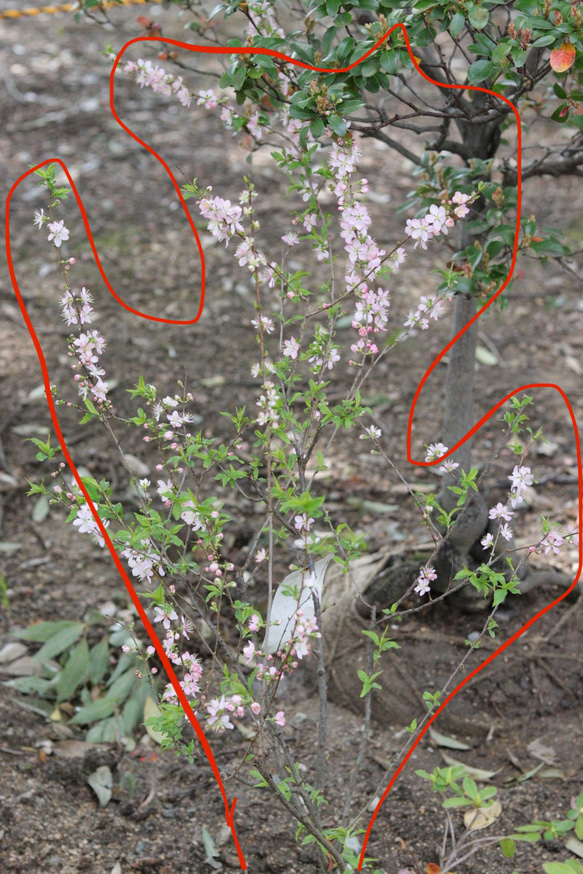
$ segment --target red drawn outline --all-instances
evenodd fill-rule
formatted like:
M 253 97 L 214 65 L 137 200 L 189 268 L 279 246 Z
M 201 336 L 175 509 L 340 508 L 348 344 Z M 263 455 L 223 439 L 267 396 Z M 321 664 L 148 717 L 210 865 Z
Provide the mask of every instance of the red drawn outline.
M 583 509 L 581 449 L 576 419 L 568 397 L 558 385 L 551 383 L 535 383 L 519 387 L 490 409 L 470 431 L 440 459 L 432 462 L 417 461 L 411 457 L 411 433 L 414 414 L 419 396 L 426 382 L 441 360 L 467 329 L 494 301 L 510 282 L 516 263 L 522 199 L 522 140 L 520 114 L 506 97 L 486 88 L 437 82 L 423 72 L 413 54 L 405 26 L 397 23 L 358 60 L 343 68 L 321 68 L 297 60 L 275 50 L 249 47 L 215 47 L 199 46 L 161 37 L 138 37 L 127 42 L 116 56 L 110 76 L 110 108 L 119 125 L 160 162 L 170 177 L 196 241 L 201 260 L 201 297 L 196 317 L 189 320 L 166 319 L 149 315 L 133 308 L 120 299 L 109 282 L 101 264 L 81 197 L 63 161 L 57 158 L 44 161 L 20 176 L 7 195 L 5 224 L 7 261 L 14 290 L 24 319 L 34 344 L 42 371 L 48 406 L 56 435 L 68 465 L 95 519 L 119 573 L 166 671 L 167 675 L 207 757 L 224 801 L 226 821 L 231 830 L 242 870 L 247 870 L 247 865 L 237 837 L 234 821 L 235 798 L 230 806 L 212 750 L 175 674 L 172 666 L 144 610 L 73 462 L 62 434 L 50 388 L 50 380 L 42 348 L 27 311 L 16 279 L 10 244 L 10 201 L 17 187 L 38 169 L 51 163 L 58 163 L 66 175 L 75 196 L 99 271 L 109 291 L 122 307 L 141 318 L 168 324 L 187 325 L 196 323 L 202 314 L 205 288 L 205 265 L 204 254 L 197 231 L 175 178 L 166 162 L 119 118 L 114 105 L 114 75 L 124 52 L 131 44 L 150 41 L 167 43 L 187 50 L 207 54 L 262 54 L 272 56 L 299 67 L 322 73 L 344 73 L 361 63 L 382 45 L 397 28 L 401 29 L 409 55 L 416 70 L 425 79 L 438 87 L 487 93 L 505 102 L 514 114 L 517 126 L 517 214 L 511 264 L 507 279 L 492 297 L 438 355 L 421 380 L 412 402 L 407 429 L 407 457 L 410 463 L 420 466 L 432 466 L 450 455 L 486 423 L 505 402 L 518 392 L 536 388 L 553 388 L 560 393 L 569 411 L 576 443 L 579 484 L 579 563 L 576 577 L 568 590 L 536 614 L 454 689 L 432 716 L 391 779 L 370 820 L 363 843 L 358 869 L 362 869 L 367 844 L 377 815 L 392 786 L 429 727 L 452 699 L 470 680 L 504 651 L 541 617 L 570 593 L 580 577 L 583 564 Z

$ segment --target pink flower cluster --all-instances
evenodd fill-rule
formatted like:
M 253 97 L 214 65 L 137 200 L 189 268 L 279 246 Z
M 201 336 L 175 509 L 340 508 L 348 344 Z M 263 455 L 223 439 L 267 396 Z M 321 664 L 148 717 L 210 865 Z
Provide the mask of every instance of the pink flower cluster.
M 201 213 L 208 221 L 208 231 L 219 241 L 226 241 L 226 247 L 233 236 L 244 233 L 244 228 L 241 222 L 243 212 L 242 207 L 236 204 L 232 204 L 230 200 L 217 197 L 208 196 L 201 199 L 198 205 Z M 208 188 L 209 195 L 212 189 Z
M 90 324 L 93 318 L 92 295 L 84 286 L 75 296 L 71 291 L 66 291 L 60 300 L 62 317 L 68 326 Z
M 421 569 L 414 588 L 414 592 L 419 595 L 422 596 L 430 592 L 431 586 L 429 584 L 437 578 L 437 574 L 432 566 L 428 565 Z
M 332 370 L 337 362 L 341 360 L 337 347 L 332 345 L 330 333 L 323 328 L 319 326 L 316 330 L 314 339 L 309 348 L 310 355 L 309 362 L 312 366 L 311 369 L 314 373 L 323 370 Z
M 79 334 L 76 338 L 72 335 L 69 340 L 69 356 L 77 359 L 72 365 L 75 380 L 80 397 L 84 400 L 90 397 L 100 406 L 105 406 L 107 402 L 108 384 L 104 379 L 105 371 L 99 364 L 99 359 L 105 348 L 105 341 L 101 334 L 93 329 Z M 62 316 L 68 326 L 77 325 L 82 326 L 92 322 L 93 317 L 92 298 L 90 293 L 83 287 L 80 292 L 74 293 L 68 288 L 60 300 Z
M 422 218 L 407 219 L 405 232 L 411 239 L 415 240 L 415 248 L 420 244 L 423 249 L 427 249 L 427 243 L 434 237 L 448 233 L 448 229 L 454 226 L 455 221 L 454 217 L 461 218 L 469 213 L 469 209 L 466 204 L 472 200 L 472 196 L 463 194 L 456 191 L 451 200 L 443 200 L 440 206 L 433 204 Z
M 269 380 L 265 380 L 262 387 L 264 393 L 261 394 L 256 404 L 261 409 L 256 420 L 258 425 L 263 426 L 270 425 L 275 428 L 279 423 L 279 417 L 277 411 L 280 400 L 278 390 L 273 382 Z
M 363 179 L 357 185 L 351 178 L 356 170 L 361 150 L 355 139 L 347 138 L 332 143 L 328 164 L 334 175 L 333 188 L 341 215 L 341 235 L 348 258 L 348 266 L 345 278 L 347 289 L 355 292 L 356 303 L 351 326 L 359 333 L 359 340 L 350 347 L 352 352 L 365 355 L 378 353 L 378 348 L 373 339 L 374 335 L 386 329 L 390 302 L 388 290 L 373 287 L 387 252 L 378 246 L 369 232 L 371 221 L 366 205 L 356 199 L 357 193 L 364 193 L 368 190 L 367 181 Z M 404 250 L 398 249 L 391 260 L 391 266 L 395 269 L 406 260 Z
M 151 581 L 155 573 L 160 577 L 164 576 L 165 572 L 159 554 L 157 553 L 150 540 L 143 538 L 140 542 L 140 548 L 138 549 L 127 547 L 120 553 L 127 561 L 133 575 L 141 581 L 147 583 Z
M 426 331 L 429 327 L 429 317 L 436 321 L 445 314 L 444 304 L 442 300 L 432 295 L 427 296 L 421 296 L 417 309 L 409 312 L 408 317 L 404 324 L 405 327 L 412 328 L 418 328 Z
M 516 465 L 508 478 L 511 482 L 510 490 L 507 505 L 500 502 L 489 510 L 489 519 L 494 520 L 498 519 L 502 520 L 499 529 L 499 535 L 507 541 L 511 540 L 514 532 L 508 523 L 512 520 L 515 508 L 522 502 L 522 495 L 526 488 L 532 485 L 534 480 L 530 467 Z M 484 549 L 495 549 L 497 540 L 490 531 L 480 540 Z
M 78 507 L 76 517 L 73 521 L 73 525 L 78 528 L 80 533 L 85 533 L 90 534 L 98 545 L 103 548 L 105 547 L 105 541 L 97 522 L 88 504 L 86 503 Z M 105 519 L 101 519 L 103 525 L 107 528 L 109 525 L 109 520 Z
M 167 73 L 162 67 L 155 65 L 149 60 L 139 59 L 135 61 L 128 61 L 122 70 L 127 74 L 134 74 L 135 81 L 142 87 L 149 87 L 153 91 L 168 96 L 174 94 L 184 107 L 190 107 L 191 96 L 187 87 L 183 85 L 183 80 L 181 76 L 175 77 Z

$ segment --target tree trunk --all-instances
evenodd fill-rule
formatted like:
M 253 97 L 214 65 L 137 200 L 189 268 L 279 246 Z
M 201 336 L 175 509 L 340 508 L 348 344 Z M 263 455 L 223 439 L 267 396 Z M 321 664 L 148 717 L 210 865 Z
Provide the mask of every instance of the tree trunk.
M 447 370 L 443 433 L 443 440 L 448 448 L 452 448 L 471 428 L 474 423 L 474 384 L 475 360 L 478 332 L 477 320 L 466 331 L 449 351 L 449 358 Z M 454 301 L 454 320 L 452 337 L 456 336 L 468 323 L 475 314 L 476 310 L 475 298 L 471 295 L 457 294 Z M 469 473 L 471 466 L 471 448 L 472 440 L 468 440 L 456 451 L 454 460 L 460 465 L 459 469 Z M 457 477 L 455 473 L 444 476 L 442 503 L 447 512 L 451 512 L 458 498 L 447 490 L 447 486 L 453 484 Z M 464 224 L 461 229 L 460 238 L 460 248 L 464 249 L 467 244 L 467 230 Z

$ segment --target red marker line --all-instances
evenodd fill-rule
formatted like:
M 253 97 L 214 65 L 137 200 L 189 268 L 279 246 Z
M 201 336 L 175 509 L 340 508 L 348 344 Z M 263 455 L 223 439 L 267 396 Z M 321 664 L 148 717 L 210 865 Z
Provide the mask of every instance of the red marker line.
M 58 158 L 45 161 L 20 176 L 11 188 L 7 198 L 5 220 L 7 261 L 15 293 L 24 319 L 36 349 L 42 371 L 48 406 L 56 435 L 68 465 L 94 517 L 120 575 L 166 671 L 167 675 L 207 757 L 224 801 L 226 821 L 232 832 L 242 870 L 246 870 L 247 866 L 236 832 L 234 822 L 235 798 L 230 806 L 213 753 L 201 727 L 185 695 L 162 645 L 144 610 L 94 505 L 74 465 L 61 430 L 50 388 L 50 379 L 42 348 L 27 311 L 15 276 L 10 243 L 10 205 L 12 196 L 19 185 L 37 169 L 51 163 L 58 163 L 65 173 L 75 196 L 99 271 L 108 289 L 118 303 L 128 311 L 142 318 L 167 324 L 188 325 L 196 323 L 202 314 L 205 288 L 205 263 L 203 251 L 197 231 L 175 178 L 167 163 L 120 119 L 114 106 L 114 76 L 122 55 L 131 44 L 149 41 L 162 42 L 203 54 L 260 54 L 273 56 L 298 67 L 324 73 L 344 73 L 360 64 L 383 44 L 397 27 L 402 30 L 408 52 L 418 73 L 425 79 L 438 87 L 487 93 L 506 103 L 515 116 L 517 127 L 518 153 L 517 214 L 511 263 L 507 278 L 490 300 L 452 340 L 436 358 L 421 380 L 412 402 L 407 431 L 407 457 L 412 464 L 430 466 L 443 460 L 428 462 L 416 461 L 411 456 L 411 429 L 417 402 L 423 387 L 436 366 L 473 322 L 490 306 L 510 282 L 516 264 L 522 197 L 521 123 L 518 111 L 507 98 L 486 88 L 441 83 L 432 79 L 422 71 L 412 52 L 406 28 L 397 23 L 357 61 L 344 68 L 323 68 L 304 63 L 275 50 L 246 47 L 216 47 L 198 46 L 161 37 L 138 37 L 127 42 L 115 58 L 110 77 L 110 108 L 119 125 L 161 163 L 172 182 L 194 236 L 201 261 L 201 290 L 199 306 L 195 317 L 189 320 L 166 319 L 152 316 L 129 306 L 118 296 L 109 281 L 101 264 L 81 197 L 64 163 Z M 579 435 L 573 409 L 566 394 L 556 384 L 538 383 L 518 388 L 493 407 L 443 458 L 450 456 L 468 439 L 511 397 L 519 391 L 547 387 L 556 389 L 561 395 L 569 411 L 576 442 L 579 483 L 579 566 L 574 582 L 563 595 L 541 610 L 456 687 L 429 720 L 389 783 L 371 818 L 364 840 L 358 870 L 362 869 L 366 848 L 375 819 L 394 782 L 431 724 L 468 681 L 496 658 L 542 616 L 571 592 L 580 576 L 583 563 L 583 499 L 581 489 L 582 473 Z

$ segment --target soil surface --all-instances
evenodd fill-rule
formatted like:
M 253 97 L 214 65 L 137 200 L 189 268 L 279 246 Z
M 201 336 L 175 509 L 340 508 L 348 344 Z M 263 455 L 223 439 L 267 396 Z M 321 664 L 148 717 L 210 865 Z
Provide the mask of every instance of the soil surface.
M 120 130 L 107 106 L 109 65 L 101 51 L 144 33 L 136 23 L 140 7 L 112 11 L 107 28 L 59 14 L 0 21 L 2 204 L 12 183 L 33 164 L 54 156 L 65 160 L 79 188 L 107 277 L 124 302 L 161 318 L 192 319 L 200 300 L 201 261 L 169 180 L 156 160 Z M 0 664 L 0 872 L 119 874 L 132 871 L 185 874 L 211 870 L 202 838 L 204 825 L 217 847 L 216 868 L 237 870 L 238 862 L 216 782 L 202 752 L 192 765 L 161 752 L 140 725 L 133 750 L 114 743 L 85 745 L 83 730 L 46 717 L 11 687 L 8 666 Z M 562 819 L 583 784 L 583 695 L 580 600 L 570 598 L 543 612 L 563 591 L 551 581 L 503 606 L 496 641 L 487 641 L 466 669 L 468 673 L 535 615 L 540 619 L 470 682 L 449 706 L 465 749 L 447 749 L 427 735 L 416 749 L 377 817 L 368 850 L 390 874 L 404 867 L 421 874 L 437 857 L 445 823 L 439 800 L 415 772 L 455 760 L 493 772 L 502 807 L 497 834 L 536 819 Z M 44 435 L 50 424 L 37 357 L 4 268 L 0 277 L 0 383 L 1 491 L 0 569 L 7 588 L 0 618 L 0 647 L 15 640 L 10 634 L 41 620 L 81 619 L 92 609 L 123 612 L 129 601 L 109 557 L 67 525 L 56 508 L 40 521 L 25 491 L 43 472 L 26 437 Z M 117 384 L 111 396 L 121 416 L 134 411 L 126 390 L 140 374 L 166 394 L 186 375 L 206 432 L 216 434 L 226 427 L 219 412 L 255 402 L 256 382 L 249 373 L 256 356 L 252 290 L 230 251 L 214 244 L 197 219 L 206 256 L 207 284 L 204 312 L 198 324 L 186 328 L 138 320 L 118 305 L 101 282 L 76 206 L 66 206 L 78 279 L 94 292 L 100 331 L 109 339 L 104 365 Z M 583 408 L 583 315 L 579 288 L 573 278 L 529 261 L 520 264 L 506 313 L 492 307 L 483 317 L 480 343 L 499 359 L 496 367 L 477 363 L 478 416 L 518 386 L 538 382 L 560 385 L 580 419 Z M 116 92 L 120 117 L 167 161 L 180 182 L 195 177 L 234 199 L 250 172 L 258 188 L 265 247 L 277 254 L 286 225 L 287 186 L 261 152 L 248 164 L 245 146 L 229 137 L 213 114 L 194 106 L 187 112 L 120 79 Z M 369 549 L 414 554 L 427 536 L 398 478 L 353 435 L 338 441 L 325 487 L 336 521 L 345 520 L 365 535 Z M 54 382 L 65 388 L 70 377 L 65 328 L 58 314 L 59 279 L 50 248 L 31 224 L 34 210 L 46 205 L 44 192 L 29 180 L 12 201 L 11 244 L 18 281 Z M 533 429 L 542 425 L 549 444 L 530 460 L 539 481 L 516 525 L 518 546 L 536 542 L 541 513 L 565 527 L 577 523 L 576 447 L 567 406 L 555 388 L 534 389 Z M 418 487 L 438 488 L 436 473 L 407 464 L 404 439 L 411 400 L 424 371 L 449 339 L 447 319 L 398 348 L 373 374 L 365 392 L 401 473 Z M 423 690 L 439 690 L 465 652 L 468 635 L 482 628 L 483 614 L 462 614 L 443 604 L 408 617 L 394 633 L 401 647 L 400 674 L 420 703 Z M 251 872 L 305 874 L 318 870 L 312 847 L 296 848 L 293 821 L 256 789 L 227 780 L 228 798 L 237 797 L 236 827 Z M 361 167 L 377 194 L 369 205 L 380 244 L 396 243 L 405 221 L 395 210 L 412 186 L 411 165 L 368 142 Z M 360 720 L 339 701 L 329 709 L 328 822 L 336 822 L 360 740 Z M 574 245 L 581 237 L 581 180 L 539 180 L 525 191 L 525 213 L 539 212 L 542 224 L 562 227 Z M 370 746 L 354 798 L 355 811 L 381 795 L 393 760 L 404 743 L 403 724 L 373 724 Z M 297 679 L 285 689 L 286 733 L 295 759 L 311 767 L 317 700 L 310 683 Z M 77 415 L 63 409 L 62 424 L 77 464 L 124 487 L 123 472 L 105 435 L 77 427 Z M 492 848 L 457 871 L 531 874 L 542 871 L 542 862 L 568 856 L 556 842 L 520 846 L 512 862 Z M 393 286 L 392 314 L 396 327 L 435 280 L 427 268 L 439 264 L 437 253 L 414 255 Z M 429 381 L 418 407 L 413 436 L 416 458 L 440 431 L 443 367 Z M 239 565 L 257 525 L 250 508 L 233 500 L 238 532 L 225 547 Z M 486 483 L 492 503 L 504 500 L 513 456 L 504 450 L 488 470 Z M 210 740 L 225 776 L 247 742 L 236 730 Z M 102 765 L 113 774 L 113 800 L 101 808 L 87 780 Z M 493 418 L 476 438 L 476 461 L 485 462 L 501 428 Z M 156 9 L 165 36 L 189 39 L 175 11 Z M 153 469 L 154 458 L 136 434 L 126 433 L 123 447 Z M 554 558 L 553 567 L 575 578 L 579 552 L 571 546 Z M 187 82 L 192 89 L 210 87 L 208 79 L 190 71 Z M 439 719 L 434 727 L 452 737 L 451 722 Z

